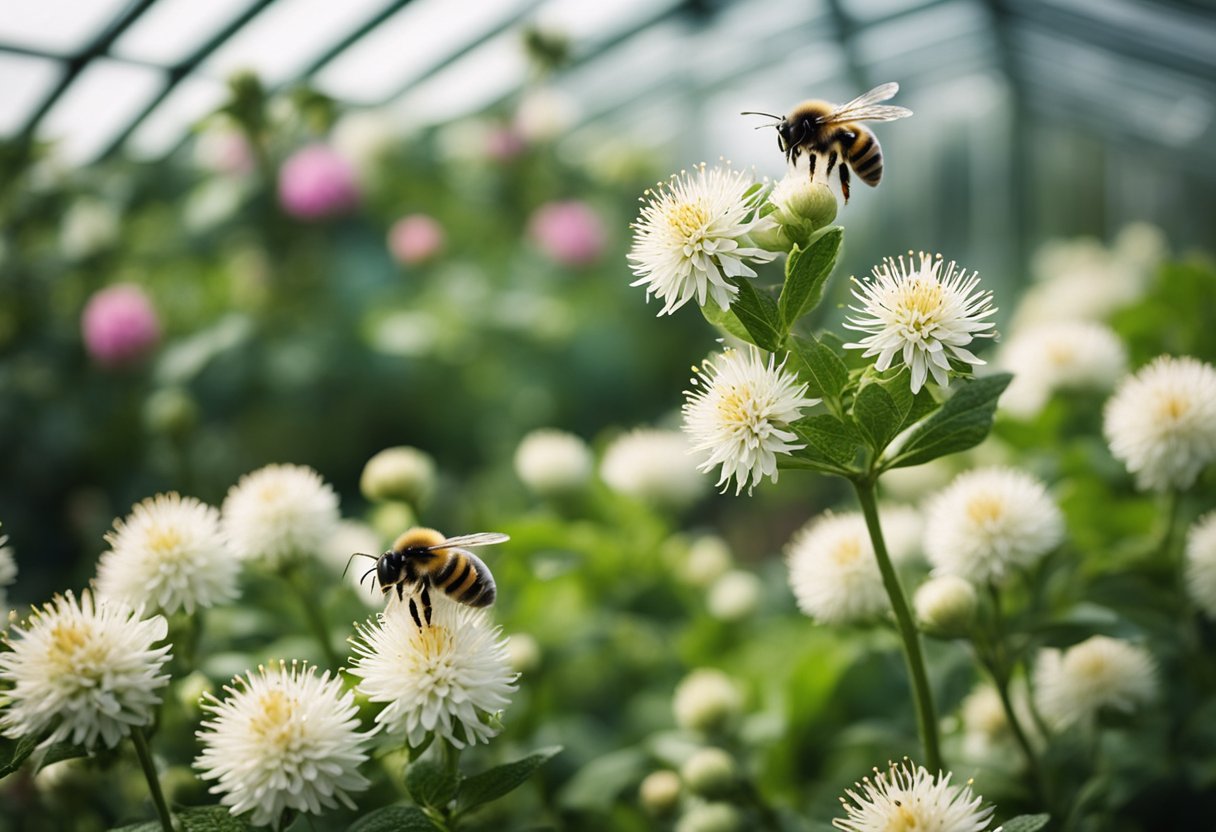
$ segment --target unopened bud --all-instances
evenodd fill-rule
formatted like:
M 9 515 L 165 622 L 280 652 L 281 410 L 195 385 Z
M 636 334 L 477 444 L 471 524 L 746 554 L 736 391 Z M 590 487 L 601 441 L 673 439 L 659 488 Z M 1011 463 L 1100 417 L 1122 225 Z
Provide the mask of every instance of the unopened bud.
M 373 501 L 395 500 L 417 506 L 426 500 L 434 489 L 435 481 L 435 463 L 429 455 L 415 448 L 407 446 L 399 446 L 386 449 L 376 454 L 368 460 L 361 475 L 360 488 L 365 497 Z
M 785 234 L 794 242 L 805 246 L 813 232 L 825 227 L 835 219 L 838 208 L 836 196 L 827 185 L 800 172 L 794 172 L 778 182 L 768 198 L 775 207 L 772 217 L 780 224 Z
M 978 601 L 975 589 L 968 581 L 954 575 L 944 575 L 931 578 L 921 585 L 915 594 L 914 603 L 918 619 L 923 629 L 929 634 L 944 637 L 955 637 L 965 635 L 974 623 Z
M 710 798 L 723 796 L 729 793 L 736 784 L 737 776 L 735 761 L 728 753 L 718 748 L 703 748 L 694 753 L 683 765 L 680 773 L 684 782 L 693 793 Z
M 675 809 L 678 804 L 682 786 L 680 778 L 675 772 L 668 770 L 662 770 L 651 773 L 643 780 L 639 788 L 639 799 L 644 809 L 653 816 L 659 817 L 667 815 Z
M 675 832 L 738 832 L 742 827 L 742 816 L 734 806 L 726 803 L 707 803 L 695 806 L 682 816 L 675 826 Z
M 713 669 L 699 669 L 688 675 L 677 687 L 674 694 L 673 707 L 676 722 L 681 728 L 708 733 L 722 730 L 732 723 L 741 710 L 741 697 L 733 681 L 723 672 Z

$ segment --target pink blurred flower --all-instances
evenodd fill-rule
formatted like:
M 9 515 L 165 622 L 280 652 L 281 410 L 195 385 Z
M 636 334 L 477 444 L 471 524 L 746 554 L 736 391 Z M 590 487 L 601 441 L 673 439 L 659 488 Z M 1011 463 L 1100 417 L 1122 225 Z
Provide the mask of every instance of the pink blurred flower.
M 434 218 L 425 214 L 417 213 L 402 217 L 390 228 L 388 236 L 388 247 L 394 258 L 402 264 L 419 264 L 434 257 L 443 247 L 445 240 L 444 228 Z
M 526 148 L 526 143 L 523 137 L 513 128 L 505 125 L 491 129 L 486 135 L 485 142 L 485 151 L 487 156 L 496 161 L 503 162 L 512 160 L 522 154 Z
M 606 242 L 604 226 L 598 215 L 585 203 L 578 201 L 561 201 L 548 203 L 538 208 L 532 216 L 529 225 L 531 235 L 545 253 L 556 262 L 572 266 L 585 265 L 595 261 L 602 255 Z
M 286 212 L 300 219 L 318 219 L 346 213 L 357 205 L 359 198 L 355 169 L 347 160 L 325 145 L 316 144 L 298 150 L 283 163 L 279 175 L 279 191 L 280 203 Z
M 157 313 L 144 291 L 134 284 L 117 284 L 98 291 L 91 296 L 82 313 L 82 333 L 86 348 L 93 359 L 103 366 L 114 367 L 130 363 L 142 357 L 153 348 L 160 339 L 161 331 Z
M 216 128 L 204 132 L 198 137 L 195 147 L 195 159 L 205 169 L 218 173 L 236 176 L 242 176 L 250 174 L 254 171 L 256 162 L 253 151 L 247 138 L 239 130 L 228 128 Z

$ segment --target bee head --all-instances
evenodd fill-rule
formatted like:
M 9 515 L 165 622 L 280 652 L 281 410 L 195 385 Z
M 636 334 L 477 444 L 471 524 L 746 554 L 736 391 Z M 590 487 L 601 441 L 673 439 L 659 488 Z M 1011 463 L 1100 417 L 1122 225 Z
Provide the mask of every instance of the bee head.
M 382 588 L 386 588 L 398 582 L 401 578 L 403 556 L 392 550 L 388 550 L 378 559 L 376 567 L 377 581 Z

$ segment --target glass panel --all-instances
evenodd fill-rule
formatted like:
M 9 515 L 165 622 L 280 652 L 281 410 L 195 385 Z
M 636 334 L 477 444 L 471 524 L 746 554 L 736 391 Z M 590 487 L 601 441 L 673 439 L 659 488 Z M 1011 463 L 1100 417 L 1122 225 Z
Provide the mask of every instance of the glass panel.
M 114 43 L 113 52 L 120 57 L 166 65 L 177 63 L 192 54 L 251 4 L 251 0 L 159 0 Z
M 363 103 L 379 103 L 399 92 L 411 81 L 418 78 L 456 51 L 502 24 L 522 8 L 521 0 L 481 0 L 475 14 L 453 13 L 452 0 L 414 0 L 323 68 L 314 79 L 319 89 L 338 98 Z
M 319 55 L 386 5 L 388 0 L 283 0 L 268 7 L 216 51 L 203 65 L 204 71 L 218 78 L 226 78 L 237 70 L 253 70 L 268 85 L 274 86 L 295 78 Z
M 584 0 L 550 0 L 541 6 L 536 15 L 536 20 L 542 27 L 566 34 L 575 43 L 591 43 L 608 40 L 634 27 L 654 18 L 676 5 L 676 0 L 618 0 L 614 2 L 589 3 Z
M 864 29 L 857 39 L 858 55 L 863 64 L 869 64 L 896 57 L 906 52 L 940 43 L 970 32 L 982 31 L 988 33 L 991 28 L 990 17 L 984 9 L 970 0 L 958 0 L 889 22 Z
M 57 154 L 68 164 L 87 163 L 106 150 L 109 145 L 161 88 L 164 82 L 164 72 L 107 59 L 98 59 L 90 63 L 52 108 L 39 127 L 38 137 L 58 142 Z
M 430 78 L 409 90 L 394 103 L 393 108 L 413 124 L 428 124 L 441 122 L 473 112 L 498 100 L 520 85 L 526 77 L 527 63 L 518 32 L 506 31 Z
M 5 0 L 0 18 L 0 39 L 31 48 L 67 55 L 79 51 L 104 30 L 106 26 L 127 4 L 127 0 Z
M 149 159 L 162 157 L 176 147 L 188 130 L 199 121 L 219 108 L 224 102 L 226 95 L 226 86 L 214 80 L 196 77 L 191 77 L 183 80 L 132 134 L 127 145 L 133 155 Z
M 41 104 L 61 75 L 62 65 L 53 60 L 0 52 L 0 136 L 6 137 L 16 134 L 24 127 L 33 111 Z

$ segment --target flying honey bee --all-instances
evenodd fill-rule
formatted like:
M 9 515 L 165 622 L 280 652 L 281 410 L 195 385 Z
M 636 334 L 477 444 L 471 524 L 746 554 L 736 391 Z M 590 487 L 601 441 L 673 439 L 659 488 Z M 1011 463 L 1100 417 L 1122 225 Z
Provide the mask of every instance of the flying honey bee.
M 397 538 L 390 549 L 378 557 L 364 553 L 355 553 L 350 557 L 365 557 L 377 561 L 360 579 L 360 583 L 373 573 L 383 593 L 387 594 L 395 588 L 399 599 L 403 601 L 406 590 L 411 592 L 409 603 L 410 613 L 418 627 L 431 623 L 432 612 L 429 588 L 433 587 L 457 602 L 475 607 L 490 606 L 496 600 L 496 585 L 489 569 L 484 562 L 466 548 L 496 544 L 510 540 L 507 535 L 499 533 L 477 533 L 448 538 L 432 528 L 410 528 Z M 421 614 L 413 596 L 415 589 L 421 602 Z
M 777 119 L 778 144 L 790 164 L 796 164 L 801 154 L 807 153 L 811 179 L 815 176 L 817 160 L 820 155 L 827 155 L 826 177 L 830 177 L 838 162 L 841 189 L 846 202 L 850 193 L 849 168 L 867 184 L 873 187 L 879 183 L 883 169 L 883 159 L 880 146 L 872 131 L 859 122 L 866 121 L 891 121 L 911 116 L 913 111 L 903 107 L 878 104 L 893 97 L 899 91 L 899 84 L 891 82 L 879 86 L 843 105 L 836 105 L 820 100 L 808 100 L 797 105 L 784 117 L 767 113 L 747 112 L 743 115 L 761 115 Z

